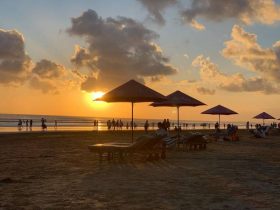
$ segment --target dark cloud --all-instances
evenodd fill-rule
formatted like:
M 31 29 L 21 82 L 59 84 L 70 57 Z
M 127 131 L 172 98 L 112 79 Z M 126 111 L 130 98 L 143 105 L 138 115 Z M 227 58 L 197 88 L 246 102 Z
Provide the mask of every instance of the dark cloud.
M 132 19 L 123 17 L 102 19 L 94 10 L 88 10 L 79 17 L 75 18 L 72 18 L 72 26 L 68 30 L 68 34 L 83 37 L 88 45 L 86 48 L 76 47 L 74 55 L 71 60 L 73 64 L 75 64 L 77 68 L 86 67 L 90 70 L 89 75 L 87 78 L 86 84 L 81 85 L 87 88 L 86 90 L 90 90 L 88 82 L 89 80 L 93 82 L 91 87 L 105 88 L 109 88 L 133 78 L 134 79 L 142 80 L 147 77 L 158 77 L 170 75 L 177 73 L 176 69 L 169 64 L 169 60 L 163 53 L 159 46 L 154 43 L 154 39 L 158 38 L 158 34 L 148 29 L 140 23 Z M 91 77 L 95 77 L 94 81 Z
M 144 7 L 148 10 L 150 17 L 152 20 L 160 25 L 164 25 L 165 24 L 165 20 L 162 13 L 163 13 L 166 8 L 173 5 L 177 4 L 178 1 L 176 0 L 139 0 L 137 1 L 141 2 Z
M 64 66 L 61 65 L 49 60 L 43 59 L 41 61 L 37 62 L 35 66 L 32 70 L 32 73 L 35 74 L 36 74 L 42 78 L 47 79 L 51 79 L 58 78 L 64 75 L 66 70 L 65 70 Z
M 275 22 L 280 20 L 280 10 L 279 5 L 276 4 L 274 0 L 192 0 L 190 8 L 185 9 L 181 14 L 185 22 L 191 24 L 194 28 L 200 29 L 205 26 L 200 24 L 195 20 L 198 18 L 204 18 L 208 20 L 217 21 L 222 21 L 228 19 L 236 19 L 246 24 L 251 24 L 255 22 L 266 24 L 271 24 Z
M 26 84 L 33 88 L 41 91 L 44 93 L 52 92 L 53 93 L 57 93 L 59 88 L 64 88 L 65 79 L 62 77 L 67 75 L 67 71 L 64 66 L 61 65 L 49 60 L 43 59 L 34 65 L 31 59 L 25 52 L 25 44 L 23 36 L 21 33 L 15 30 L 6 30 L 0 29 L 0 84 L 11 85 L 24 85 Z
M 22 35 L 18 32 L 14 30 L 4 30 L 0 29 L 0 83 L 7 84 L 16 84 L 23 83 L 26 79 L 29 72 L 30 67 L 31 63 L 31 59 L 29 57 L 25 52 L 24 39 Z
M 30 86 L 38 90 L 40 90 L 44 93 L 48 93 L 50 92 L 54 93 L 58 93 L 58 89 L 59 89 L 63 82 L 61 78 L 65 75 L 66 75 L 66 71 L 65 67 L 52 61 L 44 59 L 40 60 L 42 61 L 37 62 L 33 69 L 32 68 L 32 73 L 31 77 L 29 81 Z

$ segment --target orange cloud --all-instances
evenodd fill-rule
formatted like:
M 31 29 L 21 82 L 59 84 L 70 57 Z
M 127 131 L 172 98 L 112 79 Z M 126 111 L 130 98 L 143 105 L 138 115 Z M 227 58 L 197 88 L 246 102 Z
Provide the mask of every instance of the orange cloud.
M 246 69 L 252 71 L 256 73 L 263 78 L 267 80 L 271 80 L 275 82 L 280 82 L 280 46 L 279 41 L 274 44 L 272 48 L 262 48 L 257 42 L 257 37 L 255 34 L 251 34 L 245 31 L 245 30 L 236 24 L 232 29 L 232 34 L 231 32 L 232 39 L 226 42 L 225 43 L 225 47 L 222 51 L 222 55 L 226 58 L 232 61 L 233 63 Z

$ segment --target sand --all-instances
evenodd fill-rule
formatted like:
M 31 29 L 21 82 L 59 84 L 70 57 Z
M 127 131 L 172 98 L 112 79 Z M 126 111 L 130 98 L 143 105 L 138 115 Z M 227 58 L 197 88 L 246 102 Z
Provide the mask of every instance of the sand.
M 137 158 L 130 161 L 105 161 L 101 162 L 87 149 L 87 145 L 99 142 L 129 140 L 130 132 L 54 132 L 23 134 L 0 134 L 0 209 L 134 209 L 276 209 L 280 209 L 280 134 L 272 136 L 266 139 L 255 139 L 243 130 L 240 142 L 215 142 L 208 144 L 207 151 L 196 151 L 188 152 L 168 151 L 166 161 L 148 162 Z M 143 134 L 139 131 L 135 136 Z

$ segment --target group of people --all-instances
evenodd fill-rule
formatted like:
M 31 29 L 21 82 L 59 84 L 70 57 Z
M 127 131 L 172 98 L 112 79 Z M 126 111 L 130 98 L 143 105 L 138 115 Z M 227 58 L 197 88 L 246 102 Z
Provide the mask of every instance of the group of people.
M 224 131 L 223 132 L 220 128 L 220 125 L 217 121 L 214 126 L 215 130 L 215 133 L 213 135 L 217 140 L 232 141 L 238 141 L 239 139 L 237 132 L 238 130 L 238 126 L 231 124 L 224 125 L 224 130 L 226 126 L 226 130 Z
M 93 126 L 98 127 L 99 123 L 99 121 L 98 120 L 94 120 L 93 122 Z
M 108 120 L 106 124 L 107 124 L 107 126 L 108 130 L 112 130 L 110 129 L 117 130 L 122 130 L 122 129 L 124 125 L 124 124 L 121 119 L 117 120 L 116 120 L 113 118 L 112 120 Z
M 18 123 L 17 125 L 19 130 L 22 130 L 23 126 L 24 128 L 25 126 L 27 131 L 29 129 L 31 131 L 33 126 L 33 122 L 34 123 L 32 119 L 28 120 L 30 119 L 22 120 L 24 119 L 20 119 L 19 118 Z M 46 118 L 41 118 L 41 127 L 43 131 L 47 130 L 47 126 L 46 122 L 47 122 Z M 54 128 L 57 128 L 58 125 L 57 120 L 54 120 Z
M 256 138 L 263 138 L 267 136 L 268 134 L 269 136 L 269 131 L 271 127 L 269 126 L 264 126 L 263 124 L 263 126 L 260 124 L 256 124 L 255 128 L 256 129 L 251 131 L 254 135 Z
M 33 120 L 32 119 L 30 120 L 26 119 L 28 120 L 24 120 L 20 119 L 18 121 L 18 129 L 20 130 L 24 127 L 24 123 L 27 130 L 28 129 L 32 129 L 33 124 Z

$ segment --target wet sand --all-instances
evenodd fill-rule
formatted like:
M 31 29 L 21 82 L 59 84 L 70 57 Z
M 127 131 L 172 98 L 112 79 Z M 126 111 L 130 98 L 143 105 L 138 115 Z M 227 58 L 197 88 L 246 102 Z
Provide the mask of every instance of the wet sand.
M 214 142 L 207 145 L 207 150 L 187 152 L 168 151 L 166 161 L 148 162 L 137 159 L 122 162 L 114 161 L 110 162 L 104 161 L 101 164 L 94 154 L 90 153 L 87 148 L 89 144 L 112 141 L 123 142 L 130 139 L 130 132 L 95 132 L 60 132 L 4 134 L 0 134 L 0 209 L 61 209 L 65 208 L 78 209 L 276 209 L 280 209 L 280 134 L 263 139 L 256 139 L 252 137 L 246 131 L 241 131 L 241 142 Z M 137 131 L 136 136 L 142 135 L 143 131 Z

